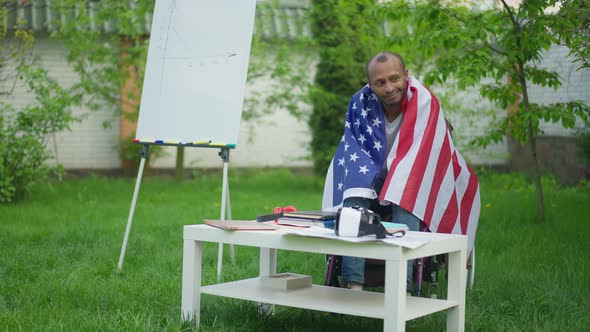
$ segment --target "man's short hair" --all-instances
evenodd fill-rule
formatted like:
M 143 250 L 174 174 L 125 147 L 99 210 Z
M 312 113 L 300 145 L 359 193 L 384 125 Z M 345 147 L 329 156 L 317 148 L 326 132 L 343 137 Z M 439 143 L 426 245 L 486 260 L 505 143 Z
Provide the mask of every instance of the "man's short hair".
M 366 64 L 366 68 L 365 69 L 368 82 L 369 80 L 370 82 L 369 73 L 369 67 L 371 63 L 375 62 L 382 63 L 387 61 L 392 58 L 395 58 L 399 60 L 401 64 L 404 71 L 405 71 L 405 64 L 402 58 L 399 54 L 395 52 L 383 51 L 373 56 Z

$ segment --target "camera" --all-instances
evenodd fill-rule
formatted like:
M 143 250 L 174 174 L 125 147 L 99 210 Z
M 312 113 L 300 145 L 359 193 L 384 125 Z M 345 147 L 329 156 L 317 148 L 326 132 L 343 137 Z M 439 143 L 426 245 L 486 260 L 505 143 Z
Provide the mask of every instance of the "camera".
M 387 233 L 385 228 L 381 223 L 381 219 L 378 214 L 368 209 L 357 206 L 350 207 L 342 207 L 337 212 L 335 224 L 335 233 L 337 236 L 348 237 L 358 237 L 366 235 L 376 235 L 376 238 L 380 239 L 385 238 Z

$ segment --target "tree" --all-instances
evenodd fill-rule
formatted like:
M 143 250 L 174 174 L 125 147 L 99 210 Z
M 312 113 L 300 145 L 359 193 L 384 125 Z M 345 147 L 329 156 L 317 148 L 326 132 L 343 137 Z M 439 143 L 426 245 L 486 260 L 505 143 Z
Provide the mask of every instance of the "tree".
M 313 111 L 309 120 L 312 135 L 311 146 L 312 157 L 317 174 L 325 174 L 338 143 L 341 139 L 347 105 L 352 95 L 366 84 L 365 65 L 369 58 L 382 49 L 384 39 L 379 37 L 383 36 L 380 23 L 376 18 L 374 10 L 375 0 L 355 0 L 351 1 L 335 0 L 318 0 L 312 2 L 312 33 L 320 57 L 314 82 L 314 86 L 310 93 Z
M 590 1 L 586 0 L 564 0 L 559 2 L 560 6 L 557 23 L 554 28 L 558 35 L 561 43 L 570 49 L 570 55 L 574 56 L 580 64 L 579 69 L 586 68 L 590 68 Z
M 443 84 L 454 82 L 461 89 L 479 87 L 479 93 L 503 110 L 514 104 L 507 116 L 490 124 L 488 132 L 484 136 L 476 138 L 472 143 L 482 147 L 502 141 L 507 134 L 524 143 L 528 143 L 533 160 L 533 169 L 537 198 L 537 213 L 539 222 L 543 222 L 545 218 L 544 200 L 536 144 L 542 121 L 559 122 L 566 128 L 573 128 L 577 117 L 587 122 L 590 114 L 590 107 L 578 101 L 573 101 L 543 105 L 532 102 L 527 94 L 531 84 L 557 89 L 561 83 L 558 75 L 539 66 L 542 53 L 558 40 L 557 32 L 549 28 L 567 18 L 544 12 L 557 1 L 526 0 L 516 7 L 512 7 L 502 0 L 501 7 L 482 9 L 467 8 L 461 5 L 438 1 L 393 2 L 386 5 L 384 12 L 396 28 L 391 29 L 406 37 L 398 40 L 432 57 L 432 64 L 425 77 L 426 84 L 438 83 Z

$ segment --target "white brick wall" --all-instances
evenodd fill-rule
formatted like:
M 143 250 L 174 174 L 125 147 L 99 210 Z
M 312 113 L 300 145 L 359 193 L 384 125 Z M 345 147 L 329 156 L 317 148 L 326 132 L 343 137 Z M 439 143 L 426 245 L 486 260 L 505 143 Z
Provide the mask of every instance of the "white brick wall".
M 306 123 L 297 120 L 284 110 L 279 110 L 255 123 L 242 122 L 237 148 L 230 153 L 231 166 L 311 166 L 311 162 L 304 159 L 308 157 L 309 133 Z M 119 122 L 114 110 L 101 110 L 93 112 L 83 109 L 75 109 L 75 115 L 87 114 L 81 123 L 73 123 L 70 131 L 59 133 L 49 143 L 48 149 L 56 156 L 50 164 L 61 163 L 67 169 L 101 169 L 118 168 L 120 163 L 116 146 L 119 140 Z M 578 99 L 590 104 L 590 70 L 576 71 L 577 66 L 571 64 L 570 59 L 566 59 L 567 49 L 555 46 L 549 51 L 543 64 L 548 68 L 558 71 L 564 80 L 564 85 L 556 92 L 550 89 L 535 87 L 530 88 L 530 97 L 533 102 L 544 103 L 574 99 Z M 503 164 L 507 157 L 507 149 L 504 143 L 493 146 L 484 151 L 474 150 L 468 151 L 461 146 L 471 136 L 479 134 L 487 126 L 485 121 L 468 122 L 448 109 L 447 114 L 453 121 L 456 128 L 457 142 L 459 149 L 472 164 Z M 34 51 L 52 76 L 66 87 L 76 80 L 76 75 L 69 67 L 65 59 L 65 48 L 47 38 L 38 38 Z M 221 160 L 218 155 L 219 149 L 194 148 L 185 150 L 185 165 L 191 167 L 221 167 Z M 35 101 L 24 84 L 17 84 L 13 93 L 7 96 L 1 94 L 0 99 L 13 105 L 18 108 Z M 164 147 L 167 155 L 155 161 L 155 167 L 173 167 L 175 162 L 175 147 Z M 461 99 L 475 108 L 490 106 L 478 96 L 473 94 L 462 94 Z M 558 125 L 546 124 L 542 126 L 547 135 L 571 135 L 572 131 L 566 131 Z M 102 124 L 110 120 L 111 126 L 105 129 Z M 272 87 L 272 82 L 265 82 L 265 86 Z
M 532 86 L 529 90 L 529 97 L 532 102 L 540 104 L 546 104 L 558 102 L 565 102 L 573 100 L 578 100 L 590 105 L 590 69 L 578 70 L 579 63 L 572 63 L 573 58 L 567 56 L 569 51 L 566 47 L 560 46 L 553 46 L 548 51 L 543 54 L 543 59 L 541 66 L 551 71 L 557 72 L 560 76 L 562 81 L 562 85 L 557 91 L 550 88 L 544 88 L 537 86 Z M 544 123 L 541 125 L 544 135 L 557 136 L 570 136 L 576 132 L 576 130 L 583 127 L 583 122 L 579 120 L 576 124 L 577 128 L 571 129 L 564 129 L 560 123 Z
M 256 123 L 242 122 L 237 148 L 230 153 L 231 166 L 311 166 L 310 162 L 306 160 L 309 137 L 306 124 L 300 122 L 284 110 L 280 110 Z M 76 116 L 85 115 L 83 122 L 72 123 L 71 130 L 59 133 L 50 139 L 48 146 L 54 157 L 49 163 L 53 165 L 60 163 L 67 169 L 111 169 L 120 167 L 120 161 L 116 147 L 119 142 L 120 124 L 115 110 L 106 109 L 93 112 L 81 108 L 72 110 Z M 70 86 L 77 78 L 65 59 L 66 48 L 47 38 L 38 38 L 34 51 L 51 76 L 64 86 Z M 185 165 L 193 167 L 218 167 L 222 165 L 218 155 L 219 149 L 195 148 L 186 148 L 185 153 Z M 9 103 L 18 109 L 35 101 L 34 96 L 27 91 L 27 86 L 19 81 L 11 95 L 0 95 L 0 100 Z M 162 147 L 167 155 L 156 160 L 155 167 L 175 167 L 175 147 Z M 102 128 L 105 121 L 112 125 L 108 128 Z
M 82 168 L 95 169 L 114 168 L 119 167 L 119 160 L 114 145 L 118 143 L 119 131 L 119 121 L 112 121 L 115 117 L 112 110 L 101 110 L 91 113 L 87 109 L 77 108 L 72 110 L 75 116 L 84 116 L 84 121 L 71 123 L 71 130 L 55 134 L 50 140 L 47 147 L 52 153 L 54 158 L 48 162 L 52 165 L 59 163 L 70 169 Z M 65 87 L 71 86 L 77 79 L 77 75 L 69 66 L 65 58 L 66 52 L 63 46 L 46 38 L 38 38 L 34 47 L 33 54 L 38 57 L 41 64 L 48 72 L 50 77 L 56 80 Z M 18 109 L 35 102 L 35 96 L 28 91 L 28 87 L 23 81 L 18 81 L 12 94 L 0 96 L 1 99 Z M 109 120 L 113 125 L 108 129 L 104 129 L 102 123 Z

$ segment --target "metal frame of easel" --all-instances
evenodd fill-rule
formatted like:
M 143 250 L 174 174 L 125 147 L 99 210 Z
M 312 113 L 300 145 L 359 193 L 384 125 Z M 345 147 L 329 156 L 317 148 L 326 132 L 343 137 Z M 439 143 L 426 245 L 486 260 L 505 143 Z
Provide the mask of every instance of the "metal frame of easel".
M 131 227 L 140 186 L 143 173 L 149 149 L 149 144 L 142 143 L 143 147 L 140 153 L 141 157 L 140 164 L 136 181 L 132 200 L 121 250 L 118 265 L 118 272 L 122 270 Z M 218 154 L 221 158 L 223 162 L 223 172 L 221 206 L 221 220 L 232 220 L 228 179 L 229 155 L 230 147 L 226 146 L 196 145 L 184 145 L 184 146 L 197 147 L 220 148 L 221 150 Z M 219 242 L 217 273 L 217 279 L 220 281 L 221 277 L 223 258 L 223 244 Z M 230 245 L 230 251 L 232 263 L 235 263 L 235 251 L 233 245 Z M 176 144 L 163 144 L 155 143 L 155 145 L 160 145 L 179 146 Z

